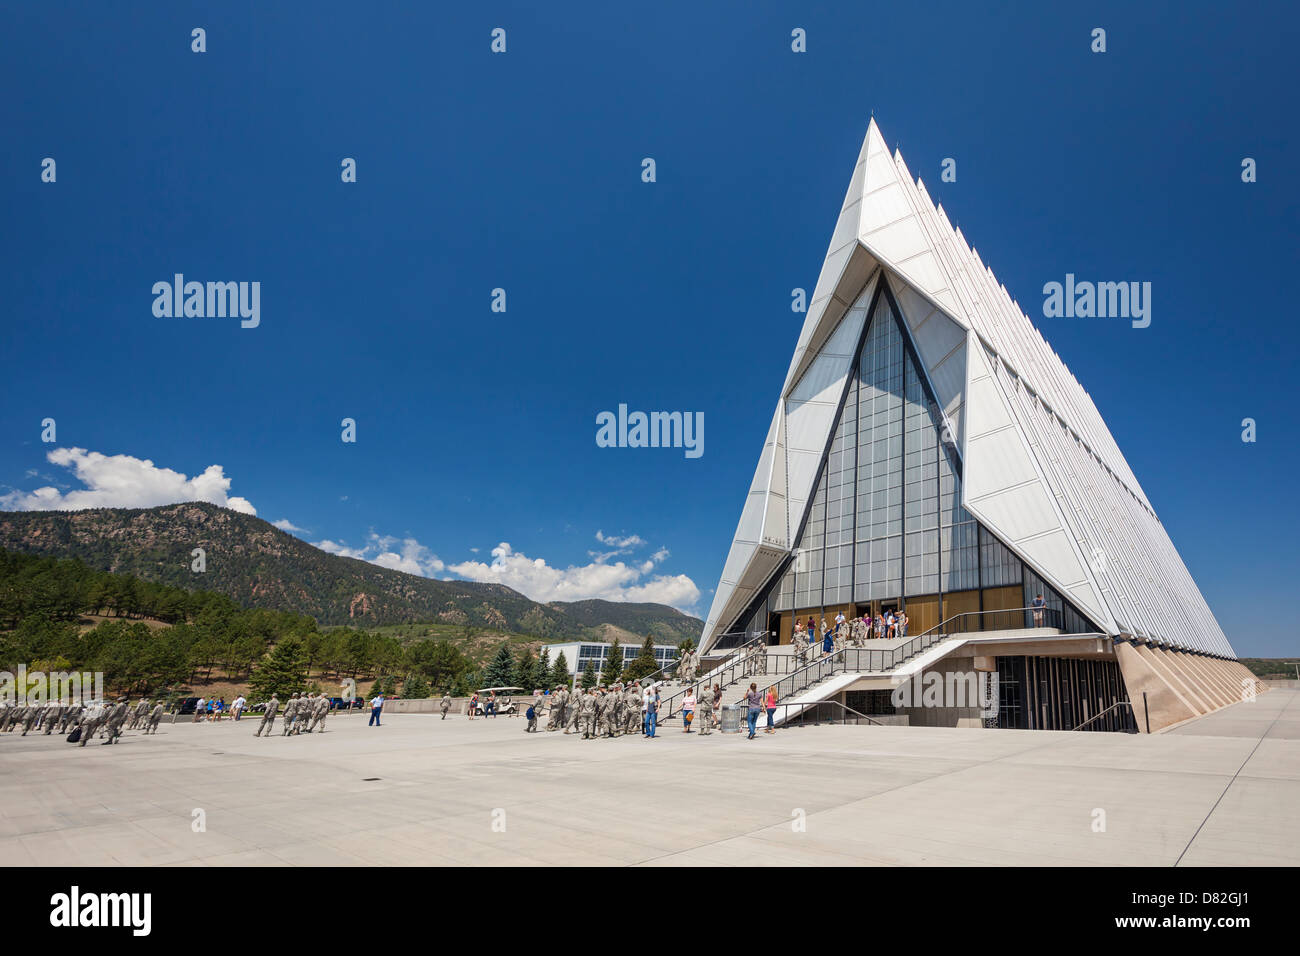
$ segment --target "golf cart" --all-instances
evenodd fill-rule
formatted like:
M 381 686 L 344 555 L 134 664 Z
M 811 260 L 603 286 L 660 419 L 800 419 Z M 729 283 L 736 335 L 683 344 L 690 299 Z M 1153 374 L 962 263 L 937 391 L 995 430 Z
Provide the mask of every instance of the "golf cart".
M 496 693 L 496 707 L 495 712 L 498 716 L 503 715 L 512 716 L 519 713 L 519 705 L 512 699 L 512 695 L 526 693 L 523 687 L 492 687 L 476 690 L 479 698 L 473 716 L 486 716 L 485 708 L 488 702 L 488 695 Z

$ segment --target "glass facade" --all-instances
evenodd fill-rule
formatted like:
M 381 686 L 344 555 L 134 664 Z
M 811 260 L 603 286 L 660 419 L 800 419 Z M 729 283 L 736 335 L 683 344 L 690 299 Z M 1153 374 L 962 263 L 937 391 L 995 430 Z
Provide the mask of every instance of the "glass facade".
M 820 614 L 907 607 L 914 635 L 957 614 L 1025 607 L 1044 586 L 1002 542 L 987 532 L 961 504 L 961 469 L 953 438 L 908 339 L 894 300 L 883 290 L 876 297 L 849 376 L 840 413 L 791 561 L 768 591 L 758 598 L 729 631 L 778 631 L 782 642 L 787 640 L 789 612 Z M 1082 633 L 1097 630 L 1048 587 L 1043 592 L 1050 606 L 1064 612 L 1067 631 Z

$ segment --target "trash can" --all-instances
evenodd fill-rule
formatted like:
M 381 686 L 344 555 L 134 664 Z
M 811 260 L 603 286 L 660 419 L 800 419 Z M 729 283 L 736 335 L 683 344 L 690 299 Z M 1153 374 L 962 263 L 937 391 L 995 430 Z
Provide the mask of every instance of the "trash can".
M 739 733 L 744 722 L 743 715 L 745 708 L 739 704 L 724 704 L 721 708 L 720 727 L 721 733 Z

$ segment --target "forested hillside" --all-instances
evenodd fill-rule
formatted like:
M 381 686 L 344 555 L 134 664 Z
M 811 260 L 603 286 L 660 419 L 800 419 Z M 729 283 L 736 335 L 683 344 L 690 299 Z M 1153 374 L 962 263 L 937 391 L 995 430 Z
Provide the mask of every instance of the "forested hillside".
M 671 644 L 700 636 L 703 622 L 664 605 L 593 601 L 541 604 L 503 585 L 434 580 L 327 553 L 257 518 L 205 503 L 186 503 L 147 509 L 95 509 L 65 512 L 0 512 L 0 547 L 23 553 L 76 558 L 88 566 L 178 588 L 219 592 L 246 608 L 266 608 L 309 615 L 322 625 L 372 626 L 416 622 L 433 622 L 489 628 L 550 639 L 579 638 L 599 639 L 605 624 Z M 194 549 L 203 549 L 204 572 L 192 571 Z

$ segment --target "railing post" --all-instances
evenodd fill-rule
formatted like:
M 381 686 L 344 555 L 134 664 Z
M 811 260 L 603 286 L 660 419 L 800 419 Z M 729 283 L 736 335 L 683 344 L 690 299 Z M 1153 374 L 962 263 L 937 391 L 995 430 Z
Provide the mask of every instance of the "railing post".
M 1143 690 L 1144 712 L 1147 735 L 1150 735 L 1149 712 L 1147 700 L 1147 692 Z

